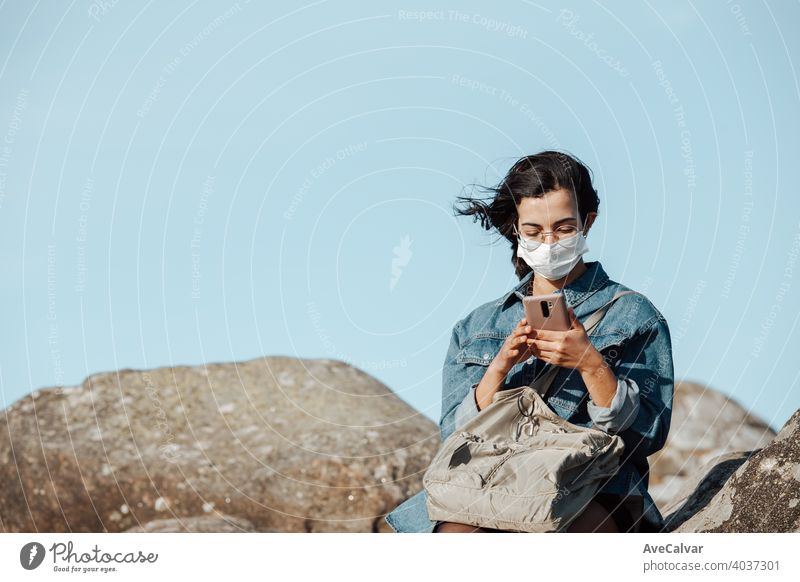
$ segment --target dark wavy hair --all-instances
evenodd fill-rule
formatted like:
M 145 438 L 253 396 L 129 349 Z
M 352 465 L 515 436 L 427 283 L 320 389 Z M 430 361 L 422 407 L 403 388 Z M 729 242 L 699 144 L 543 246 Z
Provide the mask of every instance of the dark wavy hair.
M 485 192 L 492 192 L 491 196 L 483 200 L 477 197 L 465 196 L 458 196 L 454 207 L 455 215 L 472 215 L 476 223 L 479 219 L 484 230 L 496 229 L 500 235 L 511 243 L 512 254 L 511 261 L 520 280 L 532 270 L 521 258 L 517 257 L 517 241 L 513 228 L 518 219 L 517 206 L 524 197 L 542 197 L 545 193 L 563 188 L 571 191 L 577 198 L 578 209 L 581 219 L 584 223 L 589 213 L 598 211 L 599 197 L 593 186 L 590 170 L 574 156 L 558 151 L 548 150 L 536 154 L 525 156 L 516 161 L 501 182 L 495 187 L 477 186 Z

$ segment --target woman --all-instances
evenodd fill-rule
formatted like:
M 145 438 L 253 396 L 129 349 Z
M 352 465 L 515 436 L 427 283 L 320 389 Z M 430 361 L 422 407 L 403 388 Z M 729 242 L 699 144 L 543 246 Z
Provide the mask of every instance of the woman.
M 457 213 L 474 216 L 486 230 L 494 228 L 511 243 L 513 265 L 521 283 L 501 297 L 483 304 L 455 324 L 443 368 L 442 413 L 439 424 L 442 441 L 491 402 L 496 391 L 531 384 L 547 362 L 561 367 L 544 400 L 555 413 L 577 426 L 594 426 L 622 438 L 626 446 L 618 472 L 602 484 L 596 496 L 566 531 L 571 532 L 619 532 L 660 531 L 664 521 L 647 490 L 649 473 L 648 456 L 663 448 L 670 425 L 673 390 L 672 350 L 669 328 L 662 314 L 641 294 L 624 295 L 612 305 L 590 338 L 581 322 L 625 287 L 609 278 L 599 261 L 584 263 L 582 256 L 588 249 L 586 237 L 597 215 L 599 201 L 587 168 L 575 158 L 561 152 L 547 151 L 519 159 L 494 191 L 494 198 L 488 203 L 472 198 L 460 198 L 468 204 Z M 451 522 L 434 522 L 428 519 L 424 489 L 386 515 L 386 522 L 397 532 L 485 532 L 498 531 Z M 566 295 L 572 325 L 569 331 L 533 330 L 525 322 L 522 297 L 555 292 Z

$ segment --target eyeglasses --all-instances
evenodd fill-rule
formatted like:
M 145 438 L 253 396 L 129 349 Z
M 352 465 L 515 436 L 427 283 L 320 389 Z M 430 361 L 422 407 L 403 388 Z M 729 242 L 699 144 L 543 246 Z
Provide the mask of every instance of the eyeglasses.
M 526 238 L 520 234 L 515 225 L 513 225 L 513 229 L 518 239 L 520 245 L 527 250 L 533 250 L 539 247 L 545 240 L 546 235 L 553 236 L 555 244 L 558 244 L 561 240 L 569 238 L 576 235 L 579 231 L 578 227 L 574 225 L 562 225 L 553 231 L 542 231 L 537 228 L 531 228 L 530 232 L 526 233 Z

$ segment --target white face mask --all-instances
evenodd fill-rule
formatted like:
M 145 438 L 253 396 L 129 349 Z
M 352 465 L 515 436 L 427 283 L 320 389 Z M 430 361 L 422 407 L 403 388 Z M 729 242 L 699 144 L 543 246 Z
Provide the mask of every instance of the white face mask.
M 533 270 L 535 274 L 550 280 L 559 280 L 568 274 L 578 262 L 583 254 L 589 250 L 586 238 L 581 230 L 575 235 L 552 244 L 541 243 L 536 249 L 531 251 L 524 248 L 518 238 L 517 256 L 523 259 Z

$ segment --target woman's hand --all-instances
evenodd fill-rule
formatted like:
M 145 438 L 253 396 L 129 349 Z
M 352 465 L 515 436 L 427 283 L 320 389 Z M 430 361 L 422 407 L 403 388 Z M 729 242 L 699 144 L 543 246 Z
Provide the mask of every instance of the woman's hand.
M 543 330 L 534 330 L 533 339 L 526 340 L 532 349 L 533 355 L 542 360 L 563 367 L 578 369 L 582 371 L 595 370 L 602 361 L 602 355 L 594 348 L 582 323 L 577 319 L 571 306 L 568 310 L 571 322 L 571 328 L 567 331 Z
M 531 333 L 537 333 L 527 323 L 526 319 L 522 318 L 518 323 L 516 327 L 506 339 L 503 345 L 498 353 L 490 364 L 488 368 L 504 377 L 510 370 L 517 363 L 534 355 L 531 349 Z

